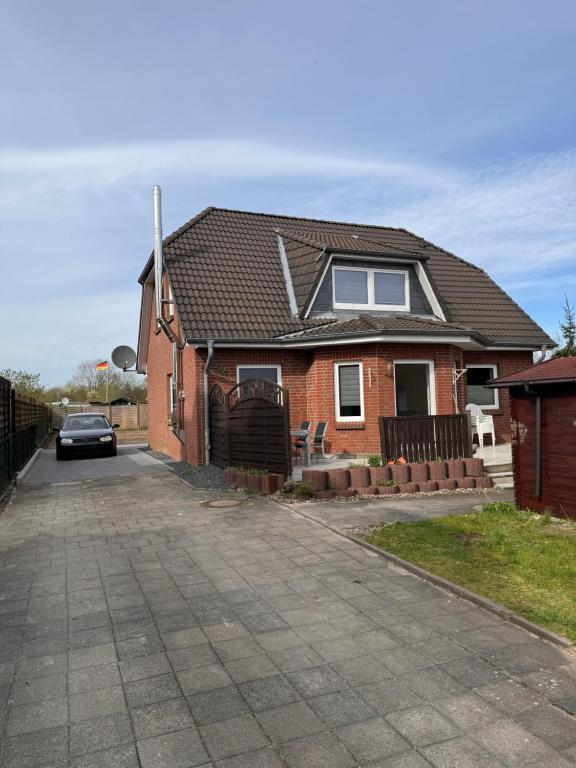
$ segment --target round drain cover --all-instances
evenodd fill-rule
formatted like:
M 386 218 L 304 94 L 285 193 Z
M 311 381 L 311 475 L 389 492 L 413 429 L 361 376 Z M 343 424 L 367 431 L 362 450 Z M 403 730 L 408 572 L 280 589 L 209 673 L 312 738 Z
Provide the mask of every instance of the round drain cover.
M 237 500 L 229 499 L 215 499 L 205 502 L 204 505 L 213 508 L 222 508 L 235 507 L 240 506 L 241 502 Z

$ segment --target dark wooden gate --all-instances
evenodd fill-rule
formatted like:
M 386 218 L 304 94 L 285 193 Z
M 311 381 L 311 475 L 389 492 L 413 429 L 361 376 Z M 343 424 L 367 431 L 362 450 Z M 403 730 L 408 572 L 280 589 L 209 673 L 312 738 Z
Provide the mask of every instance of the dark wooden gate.
M 226 467 L 230 464 L 228 446 L 228 424 L 227 395 L 219 384 L 215 384 L 210 391 L 209 406 L 209 417 L 210 439 L 211 449 L 210 454 L 212 463 L 222 468 Z
M 468 457 L 472 457 L 471 437 L 467 413 L 458 415 L 406 417 L 379 417 L 381 449 L 383 460 L 392 460 L 402 456 L 410 462 Z
M 11 383 L 6 379 L 0 377 L 0 495 L 11 479 L 12 470 L 11 451 Z
M 221 467 L 230 466 L 252 467 L 288 475 L 292 472 L 291 455 L 289 403 L 289 391 L 267 379 L 251 379 L 236 385 L 226 394 L 218 384 L 213 386 L 210 396 L 211 462 Z

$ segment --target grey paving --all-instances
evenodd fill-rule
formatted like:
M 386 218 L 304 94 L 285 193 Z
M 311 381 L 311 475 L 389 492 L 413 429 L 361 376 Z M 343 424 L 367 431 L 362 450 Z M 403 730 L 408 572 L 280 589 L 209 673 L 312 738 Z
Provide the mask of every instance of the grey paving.
M 0 768 L 292 768 L 497 768 L 518 766 L 560 768 L 576 764 L 576 657 L 420 580 L 291 509 L 260 499 L 246 498 L 239 507 L 206 508 L 215 492 L 190 489 L 161 465 L 148 471 L 83 479 L 82 462 L 64 463 L 72 484 L 31 482 L 22 485 L 0 517 Z
M 449 514 L 464 514 L 478 508 L 483 504 L 493 501 L 514 502 L 513 490 L 492 489 L 487 491 L 471 493 L 451 493 L 421 496 L 404 496 L 400 498 L 388 497 L 371 497 L 357 500 L 304 503 L 298 503 L 293 506 L 297 510 L 339 530 L 370 527 L 382 523 L 402 522 L 428 519 Z

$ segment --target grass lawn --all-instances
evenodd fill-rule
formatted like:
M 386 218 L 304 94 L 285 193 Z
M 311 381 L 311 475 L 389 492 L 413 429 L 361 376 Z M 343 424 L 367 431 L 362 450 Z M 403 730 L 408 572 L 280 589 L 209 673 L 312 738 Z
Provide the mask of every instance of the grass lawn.
M 526 618 L 576 642 L 576 523 L 556 520 L 517 510 L 510 504 L 494 503 L 485 505 L 481 512 L 422 521 L 379 526 L 364 538 L 370 543 L 503 605 Z

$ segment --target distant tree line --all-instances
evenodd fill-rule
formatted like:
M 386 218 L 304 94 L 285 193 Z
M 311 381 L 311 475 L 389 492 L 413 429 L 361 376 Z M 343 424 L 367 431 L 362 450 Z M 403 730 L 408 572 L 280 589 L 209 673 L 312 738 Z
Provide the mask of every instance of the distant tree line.
M 109 400 L 114 400 L 120 397 L 125 397 L 142 403 L 147 401 L 146 378 L 133 372 L 124 372 L 111 366 L 109 372 L 96 370 L 96 364 L 101 360 L 88 360 L 79 364 L 77 370 L 68 382 L 60 386 L 50 387 L 43 385 L 40 374 L 25 371 L 9 369 L 0 370 L 0 375 L 10 380 L 18 395 L 35 399 L 44 402 L 58 402 L 66 395 L 71 402 L 86 403 L 93 401 L 100 402 L 106 402 L 106 380 L 109 376 Z

